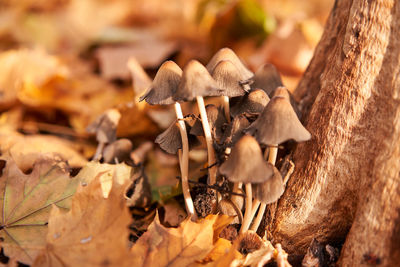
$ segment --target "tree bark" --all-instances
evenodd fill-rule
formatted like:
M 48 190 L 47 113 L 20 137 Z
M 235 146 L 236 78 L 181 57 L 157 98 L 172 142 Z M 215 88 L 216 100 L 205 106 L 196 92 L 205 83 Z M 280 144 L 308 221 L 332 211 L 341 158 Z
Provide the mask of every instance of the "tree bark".
M 296 91 L 300 95 L 304 95 L 301 105 L 303 111 L 305 126 L 312 134 L 312 140 L 298 145 L 293 154 L 295 170 L 288 183 L 287 189 L 278 203 L 274 218 L 268 227 L 275 241 L 282 243 L 284 249 L 292 253 L 304 253 L 313 238 L 317 238 L 319 242 L 344 243 L 339 262 L 341 266 L 367 266 L 371 260 L 376 260 L 383 266 L 392 266 L 400 261 L 400 2 L 393 0 L 336 0 L 326 25 L 324 33 L 307 70 Z

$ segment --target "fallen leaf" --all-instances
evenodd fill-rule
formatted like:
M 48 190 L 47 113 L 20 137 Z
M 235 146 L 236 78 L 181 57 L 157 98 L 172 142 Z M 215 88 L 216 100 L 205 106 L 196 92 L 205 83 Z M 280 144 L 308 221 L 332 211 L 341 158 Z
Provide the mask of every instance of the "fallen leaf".
M 12 156 L 18 167 L 23 171 L 29 170 L 33 165 L 36 160 L 44 156 L 51 158 L 58 157 L 63 160 L 68 162 L 69 166 L 75 168 L 84 166 L 88 161 L 78 152 L 79 146 L 72 142 L 56 136 L 44 135 L 35 135 L 25 136 L 16 132 L 0 132 L 0 150 L 2 154 L 7 154 Z
M 220 220 L 225 221 L 227 216 L 214 215 L 210 215 L 197 223 L 190 220 L 189 218 L 182 222 L 178 228 L 167 228 L 161 225 L 157 214 L 155 219 L 149 227 L 147 232 L 143 234 L 132 248 L 132 254 L 135 261 L 135 266 L 187 266 L 206 257 L 213 248 L 214 226 L 221 225 Z
M 31 264 L 45 244 L 48 229 L 47 224 L 52 205 L 58 206 L 60 210 L 64 210 L 70 207 L 70 198 L 74 193 L 79 180 L 77 178 L 71 179 L 66 169 L 65 163 L 47 159 L 38 160 L 33 167 L 32 173 L 26 175 L 19 169 L 12 158 L 6 158 L 6 165 L 0 178 L 0 195 L 5 196 L 0 199 L 0 203 L 2 218 L 0 234 L 2 241 L 1 245 L 4 249 L 4 254 L 11 258 L 15 258 L 19 261 L 26 264 Z
M 120 185 L 124 184 L 130 181 L 132 176 L 133 169 L 129 166 L 124 163 L 116 164 L 108 164 L 92 161 L 85 165 L 81 170 L 76 177 L 77 178 L 81 179 L 82 183 L 89 184 L 95 179 L 99 179 L 104 198 L 108 198 L 109 195 L 112 188 L 113 183 Z
M 187 213 L 179 203 L 179 202 L 174 199 L 174 198 L 170 198 L 172 199 L 167 200 L 162 206 L 164 210 L 163 223 L 165 225 L 169 227 L 176 227 L 187 217 Z
M 62 65 L 56 57 L 50 55 L 39 49 L 23 49 L 19 50 L 11 50 L 0 53 L 0 73 L 2 74 L 0 77 L 0 91 L 1 95 L 0 102 L 1 107 L 7 106 L 13 104 L 17 99 L 18 94 L 22 91 L 25 86 L 31 86 L 40 87 L 47 82 L 58 77 L 64 77 L 68 76 L 68 71 L 66 67 Z
M 118 184 L 115 178 L 107 199 L 103 198 L 103 193 L 101 181 L 98 176 L 91 183 L 86 186 L 79 185 L 76 193 L 72 199 L 71 210 L 66 213 L 57 207 L 53 206 L 49 220 L 49 230 L 47 236 L 47 245 L 35 262 L 33 266 L 134 266 L 131 264 L 132 258 L 129 253 L 128 244 L 129 233 L 128 226 L 131 220 L 130 214 L 124 200 L 123 195 L 126 188 L 126 183 L 122 184 Z

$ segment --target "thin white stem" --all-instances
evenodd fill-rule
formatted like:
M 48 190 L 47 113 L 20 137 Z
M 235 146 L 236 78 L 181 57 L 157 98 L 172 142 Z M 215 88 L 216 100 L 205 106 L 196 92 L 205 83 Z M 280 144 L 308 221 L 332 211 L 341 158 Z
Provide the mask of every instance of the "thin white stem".
M 256 231 L 258 228 L 263 218 L 266 207 L 266 205 L 265 203 L 261 203 L 257 216 L 254 220 L 254 222 L 251 229 L 252 230 Z M 278 144 L 274 144 L 276 145 L 271 146 L 269 150 L 269 153 L 268 160 L 271 164 L 275 165 L 278 151 Z
M 242 233 L 246 232 L 248 229 L 250 225 L 252 217 L 251 218 L 252 208 L 252 190 L 251 183 L 246 183 L 245 186 L 246 195 L 246 199 L 245 201 L 246 205 L 245 212 L 242 225 L 239 232 Z
M 236 182 L 238 183 L 233 183 L 232 193 L 241 193 L 242 183 L 240 182 Z M 239 207 L 238 203 L 241 203 L 242 197 L 243 196 L 240 196 L 232 194 L 231 199 L 232 202 L 235 203 L 241 210 L 241 207 Z
M 231 121 L 230 113 L 229 98 L 228 96 L 222 96 L 223 101 L 223 105 L 224 113 L 228 123 L 232 122 Z
M 188 214 L 192 217 L 192 220 L 197 220 L 197 215 L 195 211 L 193 201 L 191 197 L 190 192 L 188 181 L 188 175 L 189 153 L 189 147 L 188 140 L 185 123 L 184 124 L 182 110 L 180 105 L 177 101 L 174 106 L 177 118 L 182 141 L 182 150 L 180 158 L 181 177 L 182 183 L 182 191 L 184 196 L 185 204 L 186 209 Z
M 207 147 L 208 157 L 208 170 L 209 174 L 208 179 L 208 184 L 213 186 L 216 182 L 216 175 L 217 169 L 215 165 L 216 161 L 215 152 L 213 146 L 213 142 L 211 134 L 210 126 L 209 125 L 203 97 L 201 96 L 197 96 L 196 98 L 199 110 L 203 128 Z
M 101 142 L 100 142 L 97 147 L 95 154 L 93 157 L 93 161 L 99 161 L 102 157 L 103 150 L 105 145 L 105 143 Z

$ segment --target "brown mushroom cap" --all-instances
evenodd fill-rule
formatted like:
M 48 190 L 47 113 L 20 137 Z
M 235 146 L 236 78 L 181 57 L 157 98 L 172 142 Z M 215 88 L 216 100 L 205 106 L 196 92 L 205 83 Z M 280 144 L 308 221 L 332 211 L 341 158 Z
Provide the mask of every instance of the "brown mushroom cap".
M 223 93 L 224 96 L 233 97 L 241 96 L 246 93 L 240 84 L 241 81 L 245 80 L 245 77 L 231 61 L 227 60 L 221 60 L 215 67 L 212 72 L 212 76 L 221 90 L 225 91 Z
M 236 105 L 231 108 L 231 114 L 232 116 L 236 116 L 240 114 L 252 114 L 252 115 L 256 114 L 260 114 L 268 103 L 270 99 L 267 94 L 263 90 L 259 89 L 255 89 L 241 99 Z
M 269 164 L 274 169 L 274 173 L 272 177 L 265 182 L 264 183 L 252 184 L 252 188 L 253 196 L 261 202 L 261 203 L 268 204 L 272 203 L 278 200 L 283 193 L 284 191 L 284 187 L 282 177 L 279 171 L 270 163 L 266 163 Z
M 209 72 L 212 73 L 214 69 L 220 61 L 224 60 L 228 60 L 232 62 L 235 67 L 239 70 L 239 72 L 245 81 L 246 80 L 252 78 L 254 74 L 245 66 L 239 58 L 234 52 L 234 51 L 229 48 L 222 48 L 213 56 L 209 62 L 206 67 Z
M 179 151 L 178 150 L 182 148 L 182 141 L 179 128 L 177 121 L 175 121 L 163 132 L 156 137 L 155 142 L 159 144 L 161 149 L 162 149 L 166 152 L 171 154 L 175 154 Z M 199 140 L 194 135 L 188 134 L 189 149 L 190 149 L 200 144 Z M 185 121 L 186 131 L 189 132 L 191 128 L 190 128 L 189 124 Z
M 297 104 L 289 90 L 285 87 L 283 86 L 279 86 L 281 87 L 276 88 L 274 92 L 272 93 L 273 97 L 278 96 L 284 97 L 285 98 L 289 101 L 298 117 L 300 118 L 301 114 L 301 113 L 297 105 Z
M 206 110 L 207 116 L 211 131 L 211 134 L 214 140 L 218 142 L 222 139 L 223 133 L 223 128 L 227 121 L 224 115 L 224 113 L 221 107 L 217 107 L 212 104 L 210 104 L 206 106 Z M 202 123 L 200 119 L 197 119 L 190 131 L 190 134 L 197 136 L 202 136 L 204 133 Z
M 218 96 L 222 95 L 222 90 L 218 89 L 218 87 L 215 81 L 211 76 L 207 70 L 201 63 L 196 60 L 190 60 L 183 69 L 182 78 L 178 87 L 173 96 L 174 101 L 190 101 L 194 99 L 198 96 Z
M 98 142 L 103 143 L 110 143 L 116 141 L 116 130 L 121 116 L 120 112 L 116 109 L 108 109 L 104 113 L 97 117 L 95 121 L 88 125 L 86 129 L 88 133 L 96 133 L 96 138 Z
M 246 132 L 254 136 L 260 144 L 273 145 L 282 143 L 288 140 L 293 139 L 298 142 L 306 141 L 310 139 L 311 135 L 304 127 L 299 120 L 291 105 L 287 99 L 283 97 L 273 97 L 267 105 L 259 117 L 246 130 Z
M 121 162 L 130 157 L 130 153 L 132 149 L 132 144 L 130 140 L 128 139 L 123 138 L 118 140 L 117 140 L 110 144 L 105 147 L 103 153 L 103 158 L 105 163 L 109 163 L 113 162 L 116 157 L 120 163 Z
M 243 115 L 238 115 L 233 119 L 224 132 L 222 139 L 221 139 L 224 144 L 230 146 L 238 141 L 244 134 L 243 130 L 247 128 L 250 124 L 246 117 Z
M 176 63 L 172 61 L 167 61 L 162 64 L 157 73 L 153 81 L 151 86 L 144 95 L 140 97 L 140 101 L 146 100 L 146 102 L 152 105 L 168 105 L 176 102 L 172 99 L 172 96 L 177 89 L 182 75 L 182 71 Z
M 220 166 L 219 171 L 221 174 L 227 177 L 229 181 L 233 182 L 252 183 L 261 183 L 267 180 L 272 177 L 273 173 L 273 168 L 264 161 L 260 146 L 256 140 L 252 136 L 246 135 L 239 140 L 233 148 L 231 153 L 228 159 Z
M 232 224 L 239 224 L 239 218 L 234 206 L 233 202 L 229 200 L 225 199 L 222 199 L 218 204 L 218 211 L 222 214 L 235 217 L 231 223 Z M 239 207 L 238 208 L 239 210 Z
M 269 63 L 266 63 L 266 64 L 260 67 L 256 72 L 253 79 L 254 81 L 251 85 L 252 88 L 260 88 L 264 90 L 270 97 L 272 93 L 277 87 L 282 86 L 283 86 L 283 84 L 280 75 L 275 66 Z

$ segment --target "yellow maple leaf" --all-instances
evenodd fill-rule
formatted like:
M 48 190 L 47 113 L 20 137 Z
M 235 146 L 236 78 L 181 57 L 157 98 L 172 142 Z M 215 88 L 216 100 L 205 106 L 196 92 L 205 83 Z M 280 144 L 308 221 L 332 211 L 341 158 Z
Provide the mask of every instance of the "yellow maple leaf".
M 45 240 L 47 232 L 47 224 L 52 204 L 64 210 L 70 206 L 69 198 L 74 194 L 77 184 L 79 180 L 70 178 L 64 162 L 59 162 L 49 159 L 42 159 L 36 162 L 31 173 L 27 175 L 22 172 L 11 158 L 5 160 L 1 160 L 6 164 L 0 179 L 0 195 L 3 196 L 0 200 L 0 212 L 1 216 L 0 237 L 3 239 L 1 245 L 4 249 L 4 253 L 11 258 L 15 258 L 19 261 L 27 264 L 31 264 L 45 244 Z
M 213 238 L 215 233 L 214 228 L 216 225 L 219 229 L 225 222 L 225 227 L 231 220 L 228 216 L 222 215 L 210 215 L 196 223 L 191 221 L 189 218 L 182 222 L 178 228 L 167 228 L 162 226 L 157 215 L 148 229 L 132 248 L 132 254 L 135 261 L 135 266 L 187 266 L 206 257 L 214 246 Z
M 129 234 L 128 225 L 131 220 L 130 214 L 124 200 L 123 195 L 127 184 L 118 184 L 115 178 L 109 193 L 108 198 L 104 198 L 100 180 L 98 177 L 86 186 L 79 186 L 76 193 L 72 199 L 71 209 L 66 213 L 54 206 L 51 212 L 49 222 L 49 229 L 47 237 L 47 245 L 35 262 L 33 266 L 131 266 L 132 259 L 129 252 L 128 245 L 128 238 Z

